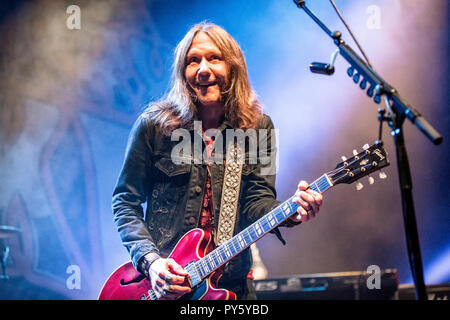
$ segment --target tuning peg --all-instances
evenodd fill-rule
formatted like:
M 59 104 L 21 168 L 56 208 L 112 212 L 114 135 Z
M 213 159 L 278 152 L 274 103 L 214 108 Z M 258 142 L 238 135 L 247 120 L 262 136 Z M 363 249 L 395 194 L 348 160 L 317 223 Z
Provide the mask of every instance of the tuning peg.
M 375 181 L 373 177 L 369 176 L 368 175 L 369 184 L 372 184 L 370 185 L 374 184 Z
M 346 161 L 348 159 L 344 156 L 341 156 L 342 161 Z
M 353 154 L 355 157 L 358 153 L 356 149 L 353 150 Z
M 387 174 L 385 172 L 381 171 L 379 173 L 379 178 L 382 179 L 386 179 L 387 178 Z
M 364 149 L 362 150 L 366 150 L 370 148 L 369 144 L 366 143 L 362 148 Z
M 359 181 L 356 185 L 356 190 L 358 191 L 362 189 L 364 187 L 362 183 L 360 182 Z

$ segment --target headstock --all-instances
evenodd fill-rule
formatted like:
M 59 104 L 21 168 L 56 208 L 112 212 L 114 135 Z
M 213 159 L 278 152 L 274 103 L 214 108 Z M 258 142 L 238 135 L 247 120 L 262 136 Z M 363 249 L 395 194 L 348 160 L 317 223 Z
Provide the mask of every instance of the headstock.
M 343 161 L 338 164 L 335 169 L 327 174 L 334 185 L 342 183 L 350 184 L 365 176 L 382 169 L 390 164 L 387 158 L 387 153 L 383 146 L 382 142 L 377 142 L 371 146 L 366 145 L 363 147 L 363 151 L 359 153 L 355 150 L 353 150 L 353 157 L 350 158 L 342 157 Z M 387 177 L 385 173 L 381 171 L 379 175 L 380 179 L 384 179 Z M 357 190 L 362 189 L 363 185 L 359 182 L 356 186 Z M 369 176 L 369 184 L 374 184 L 374 178 Z

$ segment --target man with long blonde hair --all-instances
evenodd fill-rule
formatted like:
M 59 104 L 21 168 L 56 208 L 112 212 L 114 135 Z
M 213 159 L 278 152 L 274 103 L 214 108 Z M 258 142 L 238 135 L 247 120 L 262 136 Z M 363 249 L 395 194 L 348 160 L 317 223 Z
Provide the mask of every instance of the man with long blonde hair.
M 231 129 L 256 132 L 258 136 L 274 128 L 271 119 L 263 113 L 262 107 L 250 85 L 245 60 L 239 45 L 223 28 L 211 23 L 201 23 L 192 27 L 176 47 L 173 68 L 171 89 L 161 101 L 152 102 L 135 123 L 131 132 L 122 169 L 113 196 L 114 219 L 124 245 L 129 251 L 133 265 L 149 279 L 156 294 L 162 299 L 175 299 L 191 290 L 184 280 L 188 274 L 175 260 L 165 258 L 184 233 L 194 228 L 201 228 L 216 236 L 218 228 L 224 173 L 224 163 L 210 161 L 219 151 L 216 138 L 222 134 L 226 136 Z M 263 173 L 264 161 L 243 163 L 242 171 L 235 234 L 280 204 L 276 199 L 275 172 Z M 220 280 L 220 286 L 234 291 L 239 299 L 255 298 L 247 277 L 251 264 L 250 250 L 247 249 L 227 264 Z M 315 216 L 322 202 L 322 196 L 310 189 L 307 183 L 303 181 L 299 184 L 294 202 L 299 204 L 298 214 L 291 216 L 283 226 L 292 227 Z M 200 136 L 203 162 L 175 161 L 172 152 L 177 145 L 178 130 L 184 130 L 188 148 Z M 263 150 L 270 160 L 276 152 L 275 143 L 270 135 L 265 140 Z M 147 203 L 145 216 L 141 205 Z M 189 149 L 184 155 L 190 156 L 193 149 Z M 276 235 L 282 240 L 277 228 Z

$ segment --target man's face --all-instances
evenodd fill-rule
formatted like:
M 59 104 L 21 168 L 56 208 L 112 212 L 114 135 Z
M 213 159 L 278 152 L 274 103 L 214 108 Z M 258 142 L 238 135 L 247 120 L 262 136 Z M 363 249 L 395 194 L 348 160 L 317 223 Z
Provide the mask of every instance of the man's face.
M 223 88 L 228 84 L 230 73 L 230 65 L 225 61 L 221 52 L 209 36 L 203 32 L 198 32 L 193 39 L 191 46 L 187 54 L 185 72 L 185 76 L 188 83 L 195 93 L 199 101 L 202 106 L 210 106 L 223 105 L 221 98 L 221 88 Z

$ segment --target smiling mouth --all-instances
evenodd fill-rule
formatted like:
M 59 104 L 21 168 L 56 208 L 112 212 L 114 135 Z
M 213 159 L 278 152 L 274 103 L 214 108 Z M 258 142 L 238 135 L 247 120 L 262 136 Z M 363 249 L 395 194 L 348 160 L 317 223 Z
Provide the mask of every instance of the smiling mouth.
M 214 82 L 207 84 L 198 84 L 198 87 L 201 89 L 206 89 L 211 86 L 213 86 L 217 84 L 216 80 L 215 82 Z

